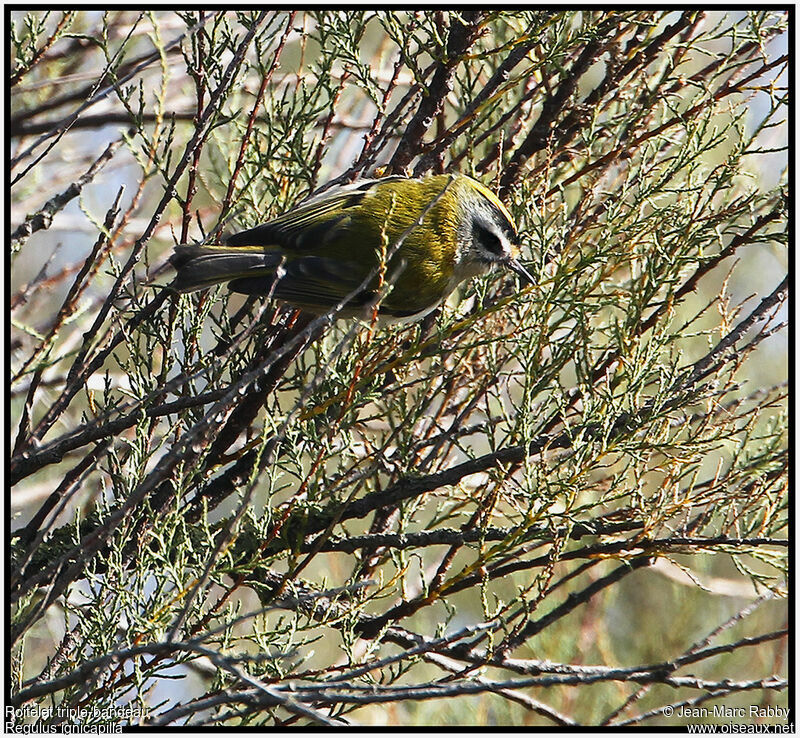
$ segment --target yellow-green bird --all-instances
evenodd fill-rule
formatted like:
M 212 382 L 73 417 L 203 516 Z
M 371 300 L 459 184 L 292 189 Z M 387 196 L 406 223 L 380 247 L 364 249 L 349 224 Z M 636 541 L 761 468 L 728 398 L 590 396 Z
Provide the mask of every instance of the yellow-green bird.
M 510 213 L 493 193 L 478 181 L 463 175 L 440 175 L 417 179 L 395 176 L 358 182 L 323 192 L 264 224 L 231 236 L 219 245 L 178 245 L 171 259 L 178 272 L 172 287 L 181 292 L 190 292 L 228 281 L 230 290 L 244 294 L 267 295 L 316 314 L 324 314 L 350 297 L 336 317 L 363 316 L 367 307 L 373 305 L 382 288 L 390 287 L 379 304 L 380 317 L 406 321 L 419 320 L 443 301 L 459 283 L 498 266 L 508 268 L 533 285 L 534 279 L 517 259 L 516 229 Z

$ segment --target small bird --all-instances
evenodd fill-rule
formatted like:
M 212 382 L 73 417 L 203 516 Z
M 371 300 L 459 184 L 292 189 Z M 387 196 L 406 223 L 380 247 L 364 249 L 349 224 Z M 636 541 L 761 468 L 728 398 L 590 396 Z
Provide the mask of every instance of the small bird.
M 410 322 L 422 318 L 438 306 L 461 281 L 487 272 L 497 266 L 508 268 L 533 285 L 535 278 L 517 261 L 516 228 L 510 213 L 493 193 L 478 181 L 463 175 L 437 175 L 418 179 L 396 176 L 360 181 L 323 192 L 268 222 L 228 237 L 221 244 L 177 246 L 170 260 L 178 273 L 171 287 L 180 292 L 190 292 L 226 282 L 232 291 L 252 295 L 267 295 L 312 313 L 323 314 L 350 297 L 337 317 L 363 316 L 389 284 L 379 305 L 379 316 L 390 321 Z

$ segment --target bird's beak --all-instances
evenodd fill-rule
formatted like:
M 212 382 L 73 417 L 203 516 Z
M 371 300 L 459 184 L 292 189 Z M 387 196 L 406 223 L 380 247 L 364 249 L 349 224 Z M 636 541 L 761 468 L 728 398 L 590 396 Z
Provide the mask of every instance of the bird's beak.
M 532 285 L 537 284 L 534 278 L 517 259 L 511 258 L 506 261 L 507 267 L 517 274 L 523 280 Z

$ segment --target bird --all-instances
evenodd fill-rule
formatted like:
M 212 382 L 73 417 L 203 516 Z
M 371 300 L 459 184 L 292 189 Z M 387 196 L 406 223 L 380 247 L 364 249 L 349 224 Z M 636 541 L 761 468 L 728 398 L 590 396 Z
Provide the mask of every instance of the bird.
M 462 282 L 501 266 L 517 274 L 524 282 L 537 283 L 519 260 L 516 225 L 509 211 L 487 186 L 461 173 L 412 178 L 398 175 L 358 181 L 325 190 L 264 224 L 233 234 L 217 243 L 176 246 L 170 260 L 177 272 L 171 287 L 182 294 L 226 283 L 231 291 L 248 295 L 265 295 L 319 316 L 339 307 L 336 318 L 362 316 L 377 306 L 378 316 L 391 322 L 409 322 L 421 319 L 437 307 Z

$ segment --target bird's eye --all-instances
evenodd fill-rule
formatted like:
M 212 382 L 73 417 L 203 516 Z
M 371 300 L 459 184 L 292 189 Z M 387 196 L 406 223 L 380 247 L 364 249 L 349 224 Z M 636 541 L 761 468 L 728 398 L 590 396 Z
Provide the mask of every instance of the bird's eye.
M 503 257 L 505 253 L 502 240 L 497 234 L 480 226 L 476 226 L 475 231 L 475 238 L 482 249 L 498 257 Z

